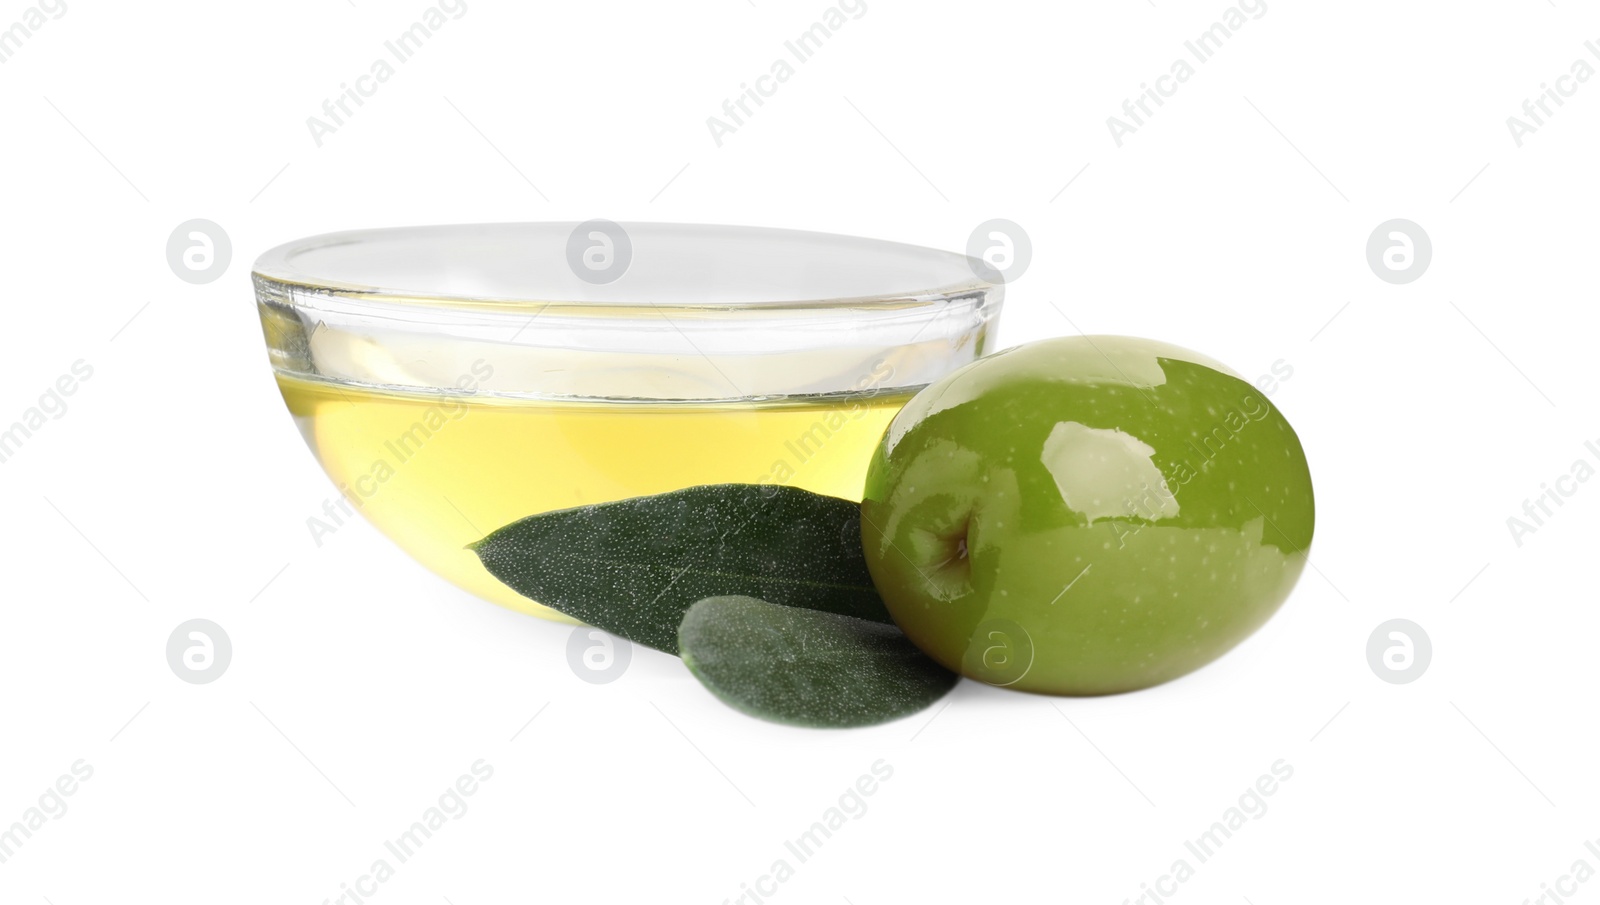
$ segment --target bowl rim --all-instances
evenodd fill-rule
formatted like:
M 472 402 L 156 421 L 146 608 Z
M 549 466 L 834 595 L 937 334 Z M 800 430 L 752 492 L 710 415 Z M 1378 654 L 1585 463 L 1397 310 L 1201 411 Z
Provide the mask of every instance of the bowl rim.
M 311 235 L 276 245 L 257 257 L 250 272 L 258 294 L 294 304 L 302 297 L 339 297 L 415 309 L 481 308 L 501 312 L 555 308 L 580 316 L 585 309 L 609 316 L 635 309 L 782 313 L 831 308 L 894 309 L 913 304 L 962 303 L 997 304 L 1003 296 L 1004 278 L 972 255 L 890 240 L 809 230 L 735 224 L 652 221 L 619 221 L 624 230 L 704 232 L 709 242 L 736 236 L 767 241 L 822 241 L 851 243 L 888 255 L 920 256 L 951 269 L 959 261 L 965 277 L 901 290 L 824 297 L 768 299 L 755 297 L 742 301 L 695 301 L 603 300 L 522 295 L 477 295 L 395 285 L 382 285 L 321 277 L 295 266 L 292 258 L 305 252 L 344 245 L 409 237 L 498 230 L 561 228 L 569 231 L 596 221 L 501 221 L 350 229 Z M 993 280 L 981 275 L 980 270 L 995 274 Z

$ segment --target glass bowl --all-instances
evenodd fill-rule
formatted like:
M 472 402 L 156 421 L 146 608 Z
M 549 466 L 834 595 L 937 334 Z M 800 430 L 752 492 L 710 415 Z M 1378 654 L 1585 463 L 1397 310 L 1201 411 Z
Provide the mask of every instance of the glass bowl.
M 714 483 L 779 483 L 859 501 L 868 461 L 890 419 L 916 390 L 989 351 L 1004 289 L 979 275 L 993 272 L 965 255 L 876 240 L 768 228 L 594 222 L 461 225 L 351 231 L 297 240 L 268 251 L 254 264 L 253 283 L 271 363 L 285 402 L 309 447 L 340 492 L 306 523 L 318 546 L 360 515 L 429 569 L 484 599 L 536 615 L 565 618 L 513 592 L 488 573 L 466 545 L 525 515 Z

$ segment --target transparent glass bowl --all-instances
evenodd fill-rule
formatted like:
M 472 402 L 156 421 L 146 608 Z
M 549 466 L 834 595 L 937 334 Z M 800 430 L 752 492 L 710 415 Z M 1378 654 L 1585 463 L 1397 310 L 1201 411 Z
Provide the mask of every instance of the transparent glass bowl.
M 505 524 L 535 513 L 712 483 L 780 483 L 859 500 L 867 464 L 890 418 L 917 389 L 989 351 L 1004 288 L 977 275 L 989 270 L 965 255 L 875 240 L 766 228 L 594 222 L 462 225 L 343 232 L 294 241 L 262 254 L 252 275 L 271 364 L 302 435 L 341 493 L 307 520 L 314 543 L 327 544 L 355 518 L 364 516 L 420 562 L 463 588 L 498 603 L 544 617 L 555 613 L 516 594 L 489 575 L 465 546 Z

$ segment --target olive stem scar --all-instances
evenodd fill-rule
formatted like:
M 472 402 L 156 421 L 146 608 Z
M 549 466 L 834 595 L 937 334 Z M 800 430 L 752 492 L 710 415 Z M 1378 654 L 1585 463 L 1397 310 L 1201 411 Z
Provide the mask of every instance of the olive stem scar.
M 933 584 L 932 579 L 907 555 L 885 535 L 885 541 L 898 553 L 914 568 L 930 586 Z M 876 530 L 882 532 L 881 528 L 863 512 L 862 517 Z

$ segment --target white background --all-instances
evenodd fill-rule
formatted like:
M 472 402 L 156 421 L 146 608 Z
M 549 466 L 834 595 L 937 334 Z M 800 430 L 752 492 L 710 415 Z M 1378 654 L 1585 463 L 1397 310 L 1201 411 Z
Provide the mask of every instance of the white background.
M 894 769 L 868 805 L 775 891 L 778 903 L 1135 900 L 1278 759 L 1295 771 L 1251 821 L 1172 895 L 1178 902 L 1524 902 L 1584 860 L 1600 870 L 1600 784 L 1595 775 L 1594 547 L 1600 484 L 1586 483 L 1519 546 L 1505 523 L 1600 439 L 1594 407 L 1597 78 L 1517 147 L 1505 120 L 1600 41 L 1600 15 L 1578 2 L 1269 4 L 1119 149 L 1105 122 L 1219 16 L 1225 5 L 1121 0 L 1090 5 L 873 1 L 719 148 L 705 121 L 824 13 L 823 2 L 493 4 L 474 0 L 319 148 L 305 123 L 424 12 L 424 3 L 68 3 L 0 66 L 5 325 L 0 424 L 10 424 L 80 358 L 94 375 L 0 470 L 5 623 L 0 631 L 0 826 L 18 819 L 79 758 L 95 772 L 0 869 L 0 902 L 320 902 L 338 897 L 476 759 L 494 767 L 469 806 L 374 894 L 381 903 L 720 902 L 738 897 L 878 759 Z M 248 285 L 249 262 L 266 247 L 306 234 L 360 226 L 592 217 L 746 223 L 851 233 L 959 249 L 978 222 L 1004 216 L 1027 228 L 1035 260 L 1009 292 L 1002 344 L 1082 331 L 1148 335 L 1207 352 L 1253 378 L 1282 359 L 1294 372 L 1272 397 L 1300 431 L 1318 486 L 1316 566 L 1269 625 L 1218 663 L 1159 689 L 1103 699 L 1046 699 L 963 683 L 942 709 L 860 732 L 797 731 L 748 719 L 713 701 L 674 659 L 640 649 L 619 681 L 594 687 L 575 678 L 565 654 L 570 629 L 483 604 L 426 573 L 364 523 L 315 546 L 305 522 L 331 492 L 274 390 Z M 180 683 L 165 660 L 167 634 L 192 617 L 212 618 L 233 638 L 232 667 L 210 686 Z M 200 216 L 228 230 L 235 256 L 223 279 L 200 287 L 178 280 L 163 253 L 175 225 Z M 1407 286 L 1380 281 L 1363 253 L 1375 225 L 1399 216 L 1423 225 L 1435 246 L 1429 271 Z M 1433 639 L 1433 664 L 1415 684 L 1380 682 L 1365 659 L 1368 634 L 1393 617 L 1414 619 Z M 1571 901 L 1600 901 L 1600 880 L 1587 880 Z M 30 7 L 6 0 L 0 31 Z

